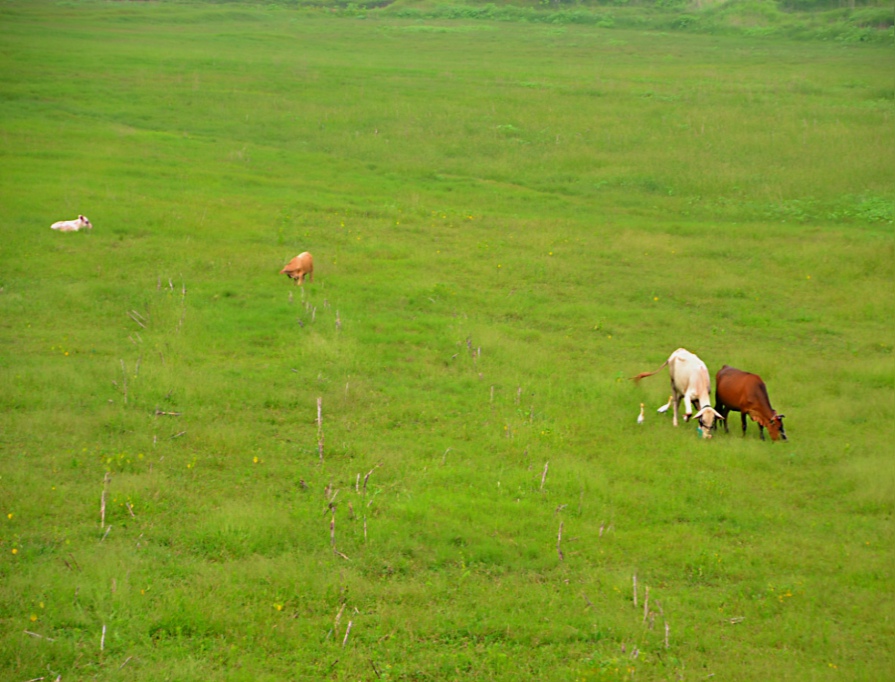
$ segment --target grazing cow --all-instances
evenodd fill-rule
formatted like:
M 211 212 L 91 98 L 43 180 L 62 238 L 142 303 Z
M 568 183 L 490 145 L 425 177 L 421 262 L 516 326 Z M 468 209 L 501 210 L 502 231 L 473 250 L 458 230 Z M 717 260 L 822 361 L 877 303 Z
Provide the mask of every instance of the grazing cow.
M 307 252 L 302 252 L 288 263 L 280 272 L 280 274 L 285 274 L 294 280 L 297 285 L 302 285 L 305 276 L 308 276 L 309 281 L 313 282 L 313 259 L 311 253 Z
M 59 221 L 52 224 L 51 229 L 63 232 L 76 232 L 84 228 L 92 229 L 92 225 L 88 219 L 83 215 L 79 215 L 76 220 Z
M 758 425 L 761 439 L 764 440 L 764 428 L 766 428 L 772 440 L 787 440 L 783 422 L 784 415 L 777 414 L 771 406 L 765 384 L 760 376 L 725 365 L 716 373 L 716 399 L 715 409 L 726 417 L 730 411 L 739 411 L 741 415 L 742 429 L 745 437 L 747 425 L 746 416 L 750 416 Z M 724 431 L 729 432 L 726 422 Z
M 683 421 L 688 421 L 692 414 L 692 401 L 696 399 L 700 408 L 695 416 L 698 421 L 702 437 L 708 439 L 712 437 L 711 431 L 715 417 L 723 419 L 722 415 L 712 408 L 710 394 L 710 377 L 706 366 L 701 358 L 680 347 L 654 372 L 644 372 L 631 378 L 636 381 L 657 373 L 667 364 L 671 380 L 672 395 L 668 403 L 657 411 L 662 412 L 667 410 L 669 405 L 673 405 L 673 425 L 677 427 L 680 401 L 684 399 L 686 410 Z

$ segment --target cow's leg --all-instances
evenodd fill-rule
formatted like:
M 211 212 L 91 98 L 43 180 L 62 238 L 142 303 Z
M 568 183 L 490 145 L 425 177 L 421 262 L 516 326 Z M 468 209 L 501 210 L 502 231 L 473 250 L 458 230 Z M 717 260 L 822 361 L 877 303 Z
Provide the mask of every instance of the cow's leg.
M 680 416 L 681 408 L 681 402 L 684 397 L 681 393 L 675 396 L 675 417 L 674 426 L 678 425 L 677 417 Z M 686 422 L 689 418 L 689 414 L 684 414 L 682 419 Z
M 693 412 L 692 405 L 689 395 L 684 395 L 683 397 L 685 405 L 686 411 L 684 417 L 684 421 L 688 421 L 691 417 Z
M 764 429 L 761 423 L 759 421 L 758 425 L 760 436 L 761 441 L 765 440 L 764 433 Z
M 673 385 L 672 387 L 673 393 L 672 398 L 673 406 L 673 426 L 678 427 L 678 419 L 679 405 L 681 397 L 677 392 Z
M 743 436 L 744 437 L 746 436 L 747 426 L 747 416 L 746 412 L 741 412 L 741 420 Z
M 729 434 L 729 430 L 727 424 L 727 415 L 729 414 L 729 410 L 724 404 L 719 401 L 717 401 L 714 409 L 722 416 L 722 420 L 725 428 L 725 432 Z M 713 430 L 718 429 L 718 419 L 713 424 Z

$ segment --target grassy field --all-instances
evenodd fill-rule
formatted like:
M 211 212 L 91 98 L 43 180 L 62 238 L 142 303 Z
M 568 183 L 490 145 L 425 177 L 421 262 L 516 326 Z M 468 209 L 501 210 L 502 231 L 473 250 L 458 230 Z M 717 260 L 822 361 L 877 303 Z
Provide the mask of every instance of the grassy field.
M 893 316 L 894 135 L 891 46 L 808 43 L 502 22 L 359 17 L 231 4 L 6 1 L 0 4 L 0 206 L 0 678 L 12 680 L 448 680 L 883 680 L 894 670 L 892 514 L 895 510 Z M 761 442 L 754 423 L 742 439 L 738 419 L 708 442 L 654 410 L 668 398 L 667 374 L 634 385 L 627 377 L 657 367 L 680 345 L 700 355 L 712 374 L 725 363 L 761 374 L 788 427 L 789 443 Z M 277 271 L 303 249 L 315 254 L 315 282 L 298 289 Z M 96 227 L 89 233 L 57 234 L 48 225 L 84 213 Z

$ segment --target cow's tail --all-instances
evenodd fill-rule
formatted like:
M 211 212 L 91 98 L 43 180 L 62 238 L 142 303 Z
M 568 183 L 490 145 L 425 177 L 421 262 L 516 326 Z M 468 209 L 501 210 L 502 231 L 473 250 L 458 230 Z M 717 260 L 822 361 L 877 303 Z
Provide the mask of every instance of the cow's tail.
M 633 377 L 630 377 L 631 380 L 638 382 L 642 379 L 653 375 L 657 373 L 663 369 L 668 363 L 667 359 L 659 368 L 651 372 L 643 372 Z

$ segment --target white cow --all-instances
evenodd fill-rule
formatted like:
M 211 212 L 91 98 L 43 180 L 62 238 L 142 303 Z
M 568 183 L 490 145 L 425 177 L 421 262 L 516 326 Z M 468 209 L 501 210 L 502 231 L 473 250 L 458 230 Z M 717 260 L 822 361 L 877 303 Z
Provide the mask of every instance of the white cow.
M 711 438 L 711 430 L 715 417 L 725 418 L 711 406 L 709 373 L 705 364 L 699 357 L 680 347 L 672 353 L 662 366 L 652 372 L 644 372 L 632 378 L 636 381 L 657 373 L 664 367 L 668 366 L 671 380 L 672 394 L 667 404 L 659 408 L 658 412 L 665 412 L 669 405 L 673 406 L 673 425 L 677 427 L 680 401 L 684 399 L 686 410 L 683 421 L 688 421 L 692 414 L 692 401 L 697 401 L 700 408 L 695 416 L 699 423 L 702 437 L 707 439 Z
M 84 228 L 92 229 L 92 225 L 88 219 L 83 215 L 79 215 L 76 220 L 60 221 L 56 222 L 51 225 L 51 229 L 60 231 L 61 232 L 76 232 Z

